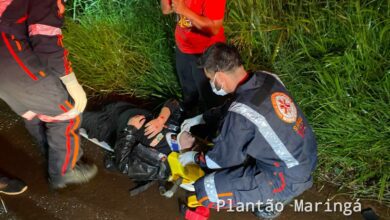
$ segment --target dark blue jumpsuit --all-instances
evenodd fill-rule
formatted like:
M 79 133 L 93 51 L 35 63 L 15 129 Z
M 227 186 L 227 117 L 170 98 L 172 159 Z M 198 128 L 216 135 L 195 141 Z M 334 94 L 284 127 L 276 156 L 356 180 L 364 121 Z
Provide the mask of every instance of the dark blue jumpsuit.
M 58 116 L 63 116 L 72 111 L 73 107 L 73 100 L 59 78 L 72 73 L 71 65 L 67 58 L 69 52 L 63 47 L 61 30 L 64 20 L 64 0 L 0 0 L 0 99 L 4 100 L 12 109 L 16 113 L 25 118 L 26 128 L 36 139 L 42 149 L 48 156 L 48 172 L 51 178 L 55 178 L 64 174 L 72 169 L 83 154 L 80 144 L 78 130 L 82 116 L 74 116 L 62 117 L 61 121 Z
M 237 89 L 234 100 L 230 105 L 220 128 L 218 137 L 214 141 L 214 147 L 201 158 L 201 165 L 215 171 L 198 180 L 195 184 L 197 199 L 205 206 L 212 208 L 221 200 L 225 200 L 225 204 L 232 204 L 253 202 L 282 201 L 290 199 L 300 194 L 312 186 L 312 173 L 315 169 L 317 158 L 317 148 L 314 134 L 305 117 L 282 83 L 269 73 L 263 72 L 253 74 L 242 84 Z M 203 115 L 210 114 L 211 111 Z

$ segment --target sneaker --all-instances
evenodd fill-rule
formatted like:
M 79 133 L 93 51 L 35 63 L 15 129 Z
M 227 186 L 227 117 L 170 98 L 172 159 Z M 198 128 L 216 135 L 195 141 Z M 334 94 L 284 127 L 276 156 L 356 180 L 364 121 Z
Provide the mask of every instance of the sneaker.
M 275 210 L 271 211 L 267 211 L 265 208 L 261 207 L 258 211 L 257 209 L 255 212 L 252 213 L 257 217 L 259 218 L 257 219 L 274 219 L 281 215 L 281 212 L 279 212 Z
M 81 184 L 89 182 L 97 173 L 98 169 L 97 169 L 96 165 L 91 165 L 80 163 L 79 162 L 72 170 L 68 171 L 65 175 L 57 177 L 51 178 L 49 178 L 49 180 L 50 184 L 53 189 L 59 189 L 64 188 L 69 184 Z
M 262 206 L 257 210 L 256 210 L 252 213 L 259 219 L 266 219 L 270 220 L 271 219 L 275 219 L 280 216 L 282 212 L 277 211 L 275 207 L 271 207 L 274 205 L 272 204 L 270 205 L 266 205 Z M 291 201 L 292 201 L 293 197 L 282 201 L 282 202 L 285 208 Z
M 8 195 L 18 195 L 26 191 L 28 187 L 27 186 L 23 181 L 16 179 L 9 178 L 4 176 L 0 176 L 0 193 Z

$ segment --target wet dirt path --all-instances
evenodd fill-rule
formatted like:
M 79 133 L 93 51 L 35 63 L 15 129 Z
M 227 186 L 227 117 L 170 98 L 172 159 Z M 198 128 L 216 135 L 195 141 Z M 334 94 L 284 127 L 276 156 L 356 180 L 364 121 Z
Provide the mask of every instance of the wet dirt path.
M 0 219 L 78 219 L 119 220 L 123 219 L 136 220 L 149 220 L 182 219 L 178 211 L 178 197 L 166 199 L 159 195 L 157 186 L 152 187 L 144 193 L 134 197 L 129 197 L 128 190 L 133 186 L 130 180 L 125 176 L 105 170 L 102 163 L 104 151 L 91 143 L 84 145 L 85 157 L 99 166 L 99 172 L 97 177 L 87 184 L 78 186 L 72 186 L 66 189 L 58 191 L 53 191 L 49 189 L 46 178 L 45 163 L 32 139 L 24 128 L 22 121 L 0 100 L 0 170 L 17 176 L 25 181 L 29 187 L 27 192 L 19 196 L 9 196 L 1 195 L 9 212 L 5 214 L 0 202 Z M 324 212 L 325 207 L 320 207 L 319 212 L 303 213 L 294 211 L 294 207 L 288 206 L 279 219 L 284 220 L 322 220 L 363 219 L 360 213 L 355 213 L 350 216 L 345 216 L 339 212 Z M 329 195 L 328 190 L 317 191 L 322 186 L 315 186 L 299 198 L 306 202 L 326 202 Z M 210 219 L 219 219 L 234 220 L 243 219 L 248 220 L 257 219 L 250 213 L 228 213 L 224 211 L 219 212 L 213 211 Z M 380 206 L 377 203 L 362 201 L 363 209 L 369 206 L 376 209 L 377 213 L 381 215 L 381 219 L 390 219 L 390 211 L 388 207 Z M 351 199 L 339 197 L 335 201 L 352 201 Z

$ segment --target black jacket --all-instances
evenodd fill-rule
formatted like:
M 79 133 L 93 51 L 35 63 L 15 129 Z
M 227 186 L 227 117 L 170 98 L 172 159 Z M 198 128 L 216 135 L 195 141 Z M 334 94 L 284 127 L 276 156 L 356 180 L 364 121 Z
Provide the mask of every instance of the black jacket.
M 137 181 L 158 180 L 166 180 L 169 175 L 169 167 L 164 160 L 171 150 L 164 137 L 156 147 L 150 149 L 149 145 L 151 141 L 144 134 L 144 128 L 138 129 L 132 126 L 127 125 L 128 120 L 137 115 L 143 115 L 147 118 L 145 124 L 154 118 L 152 113 L 147 110 L 138 108 L 130 103 L 118 102 L 103 107 L 103 109 L 93 112 L 85 112 L 83 115 L 83 122 L 81 127 L 85 129 L 89 137 L 98 139 L 100 141 L 105 141 L 114 148 L 114 154 L 107 157 L 105 163 L 107 168 L 113 166 L 120 172 L 127 175 L 132 179 Z M 163 105 L 170 109 L 171 115 L 167 122 L 167 127 L 162 132 L 163 135 L 170 131 L 169 128 L 175 127 L 179 127 L 182 113 L 179 102 L 171 98 Z

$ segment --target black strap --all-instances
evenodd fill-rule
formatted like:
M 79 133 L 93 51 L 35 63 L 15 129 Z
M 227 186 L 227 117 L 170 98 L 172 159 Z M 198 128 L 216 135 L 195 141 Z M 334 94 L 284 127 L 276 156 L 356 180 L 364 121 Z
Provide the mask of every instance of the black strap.
M 263 84 L 261 87 L 261 89 L 257 91 L 253 98 L 251 99 L 251 103 L 255 105 L 256 106 L 260 106 L 269 95 L 269 94 L 273 87 L 276 81 L 275 77 L 269 74 L 266 74 Z

